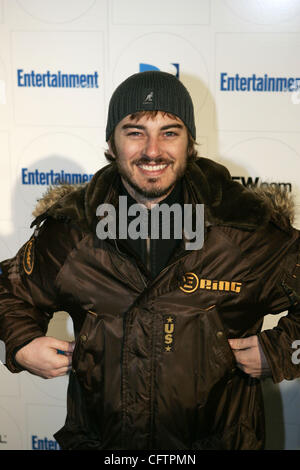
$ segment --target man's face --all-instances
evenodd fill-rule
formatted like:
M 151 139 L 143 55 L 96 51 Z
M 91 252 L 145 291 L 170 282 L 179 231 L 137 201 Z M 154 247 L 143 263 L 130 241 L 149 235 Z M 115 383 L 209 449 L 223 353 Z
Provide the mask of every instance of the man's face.
M 159 200 L 168 195 L 172 190 L 177 180 L 181 178 L 185 171 L 187 160 L 188 134 L 185 126 L 179 118 L 172 118 L 159 111 L 155 117 L 144 115 L 138 120 L 132 120 L 129 115 L 119 122 L 115 129 L 114 136 L 116 154 L 114 154 L 109 142 L 110 152 L 115 156 L 117 165 L 124 184 L 130 194 L 134 196 L 136 200 Z

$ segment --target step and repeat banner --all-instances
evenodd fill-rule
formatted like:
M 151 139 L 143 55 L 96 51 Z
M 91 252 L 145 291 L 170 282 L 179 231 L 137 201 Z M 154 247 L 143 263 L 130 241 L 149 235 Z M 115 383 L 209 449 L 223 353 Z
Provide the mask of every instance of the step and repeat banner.
M 62 177 L 72 183 L 85 183 L 104 163 L 106 117 L 109 99 L 114 88 L 129 75 L 143 70 L 161 70 L 175 74 L 189 89 L 195 105 L 198 144 L 200 156 L 214 159 L 228 167 L 234 179 L 244 186 L 281 186 L 295 197 L 295 225 L 300 228 L 300 73 L 299 59 L 300 39 L 300 0 L 129 0 L 0 0 L 0 260 L 11 258 L 31 234 L 32 212 L 37 200 Z M 55 450 L 59 448 L 52 435 L 65 423 L 67 377 L 44 380 L 25 372 L 11 375 L 1 363 L 0 368 L 0 450 L 26 449 L 35 450 Z M 267 449 L 300 449 L 300 382 L 296 380 L 275 385 L 269 379 L 263 383 L 267 425 Z M 73 327 L 66 312 L 57 312 L 50 324 L 48 334 L 66 340 L 73 340 Z M 274 326 L 279 318 L 267 317 L 264 327 Z M 4 361 L 5 347 L 0 341 L 0 359 Z

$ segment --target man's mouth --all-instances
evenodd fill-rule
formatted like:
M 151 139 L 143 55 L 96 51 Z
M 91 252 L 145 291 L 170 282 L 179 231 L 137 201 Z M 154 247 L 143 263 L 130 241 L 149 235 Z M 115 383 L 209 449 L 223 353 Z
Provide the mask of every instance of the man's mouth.
M 148 163 L 138 163 L 137 165 L 140 170 L 145 174 L 158 175 L 162 174 L 169 165 L 169 163 L 161 163 L 157 164 L 153 163 L 152 164 Z
M 162 164 L 158 165 L 137 165 L 144 170 L 149 171 L 158 171 L 163 169 L 167 167 L 167 164 Z

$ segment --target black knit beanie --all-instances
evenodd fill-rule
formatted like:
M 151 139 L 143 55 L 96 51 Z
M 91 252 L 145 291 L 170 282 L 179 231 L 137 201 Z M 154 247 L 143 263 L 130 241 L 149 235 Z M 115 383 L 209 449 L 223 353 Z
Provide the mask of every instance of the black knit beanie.
M 114 92 L 110 100 L 106 132 L 106 141 L 108 141 L 116 125 L 125 117 L 130 114 L 140 111 L 155 110 L 167 112 L 175 115 L 181 119 L 188 129 L 193 138 L 196 138 L 193 103 L 189 93 L 182 83 L 173 75 L 165 72 L 157 71 L 147 71 L 134 74 L 121 83 Z

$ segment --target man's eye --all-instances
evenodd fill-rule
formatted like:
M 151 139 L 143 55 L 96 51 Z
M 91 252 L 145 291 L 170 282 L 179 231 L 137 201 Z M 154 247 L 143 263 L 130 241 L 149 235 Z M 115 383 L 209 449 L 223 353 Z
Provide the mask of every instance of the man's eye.
M 171 137 L 177 135 L 175 132 L 171 131 L 167 131 L 166 133 L 165 131 L 165 135 L 168 137 Z
M 138 136 L 142 135 L 142 133 L 138 131 L 134 131 L 130 132 L 126 135 L 131 136 Z

